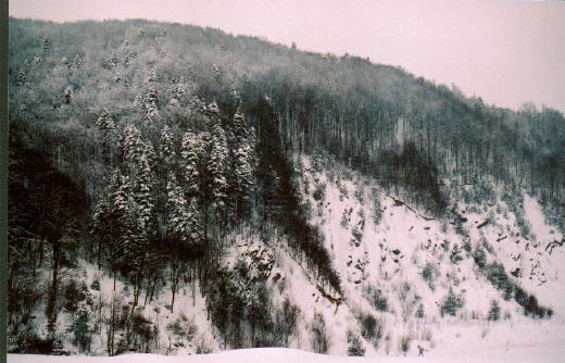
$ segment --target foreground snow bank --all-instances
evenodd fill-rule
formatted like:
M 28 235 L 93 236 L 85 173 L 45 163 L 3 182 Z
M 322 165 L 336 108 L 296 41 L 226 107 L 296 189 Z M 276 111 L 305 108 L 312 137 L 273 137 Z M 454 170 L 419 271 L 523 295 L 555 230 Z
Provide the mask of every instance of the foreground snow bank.
M 170 363 L 191 362 L 198 363 L 221 362 L 235 363 L 244 362 L 264 362 L 275 363 L 298 362 L 328 363 L 375 362 L 401 362 L 405 363 L 416 362 L 452 362 L 456 360 L 460 363 L 483 362 L 544 362 L 549 363 L 556 362 L 562 362 L 565 355 L 565 337 L 551 342 L 509 349 L 503 348 L 480 350 L 469 353 L 463 353 L 455 351 L 427 352 L 425 357 L 410 356 L 406 357 L 389 357 L 357 358 L 322 355 L 291 349 L 278 348 L 248 349 L 224 352 L 205 355 L 181 356 L 163 356 L 152 354 L 132 354 L 113 357 L 90 357 L 78 356 L 66 357 L 23 355 L 9 354 L 7 362 L 12 363 L 24 363 L 40 361 L 46 363 L 148 363 L 157 362 Z

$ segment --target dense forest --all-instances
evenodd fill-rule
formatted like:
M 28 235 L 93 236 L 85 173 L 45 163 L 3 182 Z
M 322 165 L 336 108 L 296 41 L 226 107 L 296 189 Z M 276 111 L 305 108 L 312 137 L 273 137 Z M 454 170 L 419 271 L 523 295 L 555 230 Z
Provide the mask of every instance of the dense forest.
M 79 259 L 89 261 L 117 281 L 131 285 L 131 304 L 111 303 L 104 321 L 108 355 L 130 350 L 155 351 L 155 333 L 137 308 L 151 303 L 161 290 L 171 290 L 170 312 L 175 311 L 175 297 L 182 286 L 200 281 L 199 288 L 206 301 L 206 310 L 225 347 L 286 346 L 296 324 L 297 308 L 289 301 L 278 307 L 269 303 L 266 277 L 273 266 L 260 252 L 245 256 L 255 262 L 255 272 L 240 259 L 229 269 L 220 263 L 236 235 L 245 234 L 266 241 L 275 233 L 285 234 L 292 256 L 312 273 L 324 296 L 339 304 L 343 294 L 341 276 L 336 272 L 320 231 L 307 221 L 308 212 L 301 202 L 295 162 L 300 155 L 322 154 L 376 180 L 381 188 L 438 219 L 450 214 L 456 201 L 490 202 L 494 189 L 525 191 L 539 198 L 549 219 L 565 231 L 565 118 L 558 111 L 526 104 L 518 112 L 487 105 L 480 98 L 464 96 L 456 87 L 449 88 L 414 76 L 400 68 L 376 64 L 356 56 L 311 53 L 252 37 L 234 36 L 215 29 L 137 20 L 60 24 L 10 18 L 9 121 L 10 130 L 9 197 L 8 333 L 14 351 L 49 352 L 59 350 L 57 320 L 63 310 L 72 313 L 71 331 L 78 347 L 87 352 L 91 339 L 86 317 L 96 313 L 87 288 L 65 282 Z M 46 334 L 38 334 L 32 320 L 40 307 L 47 319 Z

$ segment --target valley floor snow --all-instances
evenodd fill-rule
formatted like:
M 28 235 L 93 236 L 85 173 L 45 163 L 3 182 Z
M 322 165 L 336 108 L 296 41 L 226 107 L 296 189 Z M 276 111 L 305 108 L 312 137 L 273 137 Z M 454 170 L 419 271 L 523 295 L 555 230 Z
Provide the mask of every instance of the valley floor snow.
M 132 354 L 113 357 L 88 357 L 80 356 L 68 357 L 21 355 L 9 354 L 8 363 L 26 363 L 40 361 L 44 363 L 134 363 L 144 363 L 157 362 L 170 363 L 191 362 L 198 363 L 221 362 L 233 363 L 246 362 L 264 362 L 275 363 L 298 362 L 330 363 L 371 362 L 452 362 L 456 361 L 460 363 L 473 362 L 544 362 L 548 363 L 563 362 L 565 355 L 565 337 L 560 339 L 556 338 L 548 342 L 509 348 L 504 347 L 487 349 L 458 351 L 454 349 L 449 349 L 442 352 L 426 352 L 425 357 L 418 357 L 414 351 L 406 357 L 383 357 L 361 358 L 321 355 L 293 349 L 275 348 L 249 349 L 217 353 L 205 355 L 183 356 L 162 356 L 154 354 Z
M 500 363 L 505 362 L 520 363 L 533 362 L 556 363 L 565 361 L 565 319 L 559 317 L 551 321 L 541 320 L 479 324 L 455 322 L 444 325 L 438 338 L 438 347 L 425 352 L 423 357 L 418 357 L 418 349 L 414 344 L 406 356 L 388 356 L 382 355 L 366 357 L 352 357 L 317 354 L 295 349 L 277 348 L 244 349 L 201 355 L 186 355 L 168 356 L 153 354 L 126 354 L 113 357 L 59 356 L 44 356 L 24 354 L 8 354 L 7 363 L 29 363 L 33 362 L 52 363 L 149 363 L 153 362 L 172 363 L 209 363 L 216 362 L 237 363 L 267 362 L 271 363 L 302 362 L 325 363 L 402 362 L 406 363 L 417 362 L 453 362 L 462 363 L 487 362 Z

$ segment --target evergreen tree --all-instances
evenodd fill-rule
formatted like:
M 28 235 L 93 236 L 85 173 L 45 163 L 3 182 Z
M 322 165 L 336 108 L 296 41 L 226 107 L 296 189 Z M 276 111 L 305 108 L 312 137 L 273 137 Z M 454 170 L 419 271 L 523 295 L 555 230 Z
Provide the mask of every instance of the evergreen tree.
M 91 307 L 86 300 L 82 300 L 78 303 L 78 307 L 73 320 L 71 329 L 74 335 L 74 339 L 73 343 L 79 347 L 82 352 L 86 352 L 90 351 L 90 346 L 92 339 L 92 334 L 94 330 L 92 322 L 91 323 L 92 314 L 93 316 Z
M 171 312 L 174 308 L 175 297 L 181 281 L 181 277 L 186 271 L 186 257 L 190 255 L 194 246 L 200 242 L 200 238 L 192 233 L 194 218 L 191 214 L 192 210 L 187 204 L 182 188 L 178 185 L 177 180 L 173 172 L 170 171 L 167 184 L 166 223 L 167 240 L 172 253 L 172 257 L 170 265 L 170 284 L 172 293 Z
M 208 161 L 207 170 L 211 178 L 210 185 L 210 194 L 211 206 L 213 213 L 221 217 L 224 211 L 224 208 L 226 204 L 228 183 L 226 177 L 226 165 L 228 153 L 227 142 L 224 130 L 218 122 L 213 126 L 212 133 L 212 139 L 210 157 Z
M 255 138 L 255 133 L 253 128 L 247 129 L 244 115 L 239 108 L 235 114 L 231 126 L 231 130 L 233 167 L 232 192 L 231 194 L 236 219 L 241 216 L 247 208 L 249 202 L 251 197 L 254 184 L 254 174 L 255 160 L 254 156 Z
M 456 316 L 457 310 L 463 307 L 464 303 L 462 299 L 457 295 L 455 293 L 450 287 L 448 295 L 441 306 L 441 315 L 443 316 L 446 314 L 453 316 Z
M 188 227 L 187 204 L 182 188 L 178 184 L 174 173 L 170 172 L 168 177 L 168 181 L 166 189 L 167 193 L 166 213 L 167 217 L 166 227 L 167 231 L 167 237 L 169 240 L 186 242 L 188 235 Z
M 149 164 L 149 156 L 152 152 L 148 150 L 139 157 L 137 168 L 134 199 L 137 204 L 137 217 L 139 221 L 139 226 L 141 229 L 143 234 L 150 236 L 155 232 L 153 222 L 154 207 L 151 190 L 152 183 L 151 168 Z
M 127 229 L 129 215 L 128 194 L 128 181 L 117 168 L 111 179 L 111 184 L 106 195 L 98 201 L 92 220 L 92 225 L 91 234 L 98 239 L 98 263 L 100 268 L 105 261 L 109 262 L 112 272 L 116 273 L 119 267 L 120 254 L 118 251 L 118 242 L 122 235 Z
M 112 183 L 113 185 L 113 190 L 110 201 L 111 205 L 110 216 L 113 225 L 111 238 L 113 238 L 111 245 L 107 246 L 107 251 L 114 274 L 123 266 L 121 264 L 129 260 L 125 257 L 132 254 L 135 249 L 132 245 L 136 239 L 137 229 L 131 215 L 130 203 L 131 195 L 129 179 L 123 175 L 117 170 L 114 174 Z M 130 261 L 133 263 L 136 261 Z
M 96 123 L 97 128 L 101 131 L 105 133 L 115 129 L 116 127 L 115 120 L 115 116 L 109 112 L 107 111 L 102 111 L 99 116 Z
M 152 146 L 142 141 L 140 132 L 134 125 L 130 124 L 125 129 L 120 144 L 124 162 L 123 167 L 127 175 L 130 176 L 130 182 L 132 201 L 132 214 L 137 221 L 143 236 L 150 236 L 155 232 L 153 219 L 154 213 L 154 205 L 152 195 L 153 182 L 152 177 L 152 170 L 150 162 L 154 157 L 154 152 Z
M 181 148 L 181 155 L 183 163 L 182 169 L 182 173 L 184 180 L 186 194 L 190 197 L 198 197 L 200 193 L 200 161 L 204 151 L 199 138 L 193 133 L 189 131 L 183 137 Z
M 200 221 L 197 200 L 194 196 L 188 203 L 186 199 L 182 188 L 178 185 L 177 180 L 173 173 L 169 173 L 167 188 L 167 239 L 179 242 L 177 246 L 189 251 L 199 246 L 202 240 L 202 227 Z

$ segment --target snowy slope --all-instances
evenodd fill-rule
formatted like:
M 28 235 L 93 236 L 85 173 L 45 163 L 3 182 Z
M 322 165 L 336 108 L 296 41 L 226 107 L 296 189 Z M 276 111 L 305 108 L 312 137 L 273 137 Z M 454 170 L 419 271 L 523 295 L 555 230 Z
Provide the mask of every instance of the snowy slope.
M 174 314 L 170 306 L 172 298 L 171 290 L 163 287 L 155 295 L 153 301 L 145 303 L 145 293 L 140 296 L 141 304 L 135 310 L 149 322 L 159 337 L 152 339 L 161 343 L 151 347 L 152 350 L 170 354 L 193 354 L 199 349 L 206 351 L 217 351 L 219 346 L 213 335 L 213 329 L 211 324 L 207 319 L 204 299 L 198 287 L 199 281 L 195 280 L 190 284 L 182 285 L 175 299 Z M 93 331 L 90 349 L 91 354 L 98 355 L 107 354 L 107 328 L 102 328 L 101 321 L 107 321 L 110 317 L 113 300 L 120 311 L 122 306 L 130 306 L 133 299 L 132 288 L 119 278 L 115 280 L 106 273 L 95 266 L 83 260 L 79 260 L 79 266 L 66 279 L 83 282 L 83 288 L 87 289 L 88 299 L 93 301 L 89 315 L 91 319 L 90 327 Z M 183 322 L 188 326 L 194 327 L 192 336 L 188 339 L 176 336 L 169 326 L 177 320 Z M 59 314 L 57 331 L 68 331 L 72 323 L 72 314 L 63 311 Z M 67 339 L 63 339 L 63 350 L 75 354 L 80 354 L 78 348 Z M 46 322 L 38 321 L 37 326 L 46 326 Z M 38 313 L 36 318 L 45 319 L 44 314 Z M 121 336 L 118 332 L 115 339 L 117 344 Z M 100 287 L 94 287 L 97 283 Z
M 374 179 L 357 173 L 327 157 L 296 157 L 297 187 L 309 223 L 319 229 L 335 270 L 340 277 L 342 293 L 334 291 L 321 281 L 289 245 L 288 238 L 273 225 L 264 226 L 266 234 L 244 226 L 226 237 L 225 253 L 218 263 L 228 271 L 243 262 L 249 279 L 235 282 L 241 294 L 252 294 L 251 284 L 257 280 L 265 281 L 273 322 L 287 301 L 298 309 L 296 327 L 288 338 L 287 347 L 301 350 L 260 349 L 196 356 L 196 352 L 218 352 L 225 348 L 220 332 L 210 320 L 198 278 L 183 282 L 176 296 L 173 313 L 170 306 L 172 297 L 169 286 L 161 286 L 151 301 L 146 301 L 143 292 L 136 311 L 151 323 L 157 336 L 150 343 L 150 351 L 168 355 L 191 356 L 191 361 L 289 361 L 344 361 L 353 337 L 359 338 L 365 357 L 382 357 L 388 361 L 400 356 L 416 358 L 419 346 L 425 349 L 426 359 L 439 362 L 457 360 L 468 361 L 539 361 L 558 361 L 565 348 L 565 248 L 561 231 L 547 224 L 540 205 L 534 197 L 521 192 L 511 197 L 501 191 L 495 192 L 496 198 L 488 204 L 452 201 L 451 214 L 441 219 L 434 219 L 394 195 L 385 193 Z M 93 319 L 96 331 L 89 351 L 95 355 L 106 355 L 107 333 L 96 321 L 108 320 L 114 299 L 121 307 L 132 303 L 132 288 L 119 279 L 115 280 L 93 265 L 83 260 L 68 278 L 83 281 L 95 309 L 101 305 L 100 315 Z M 493 285 L 474 257 L 477 250 L 485 251 L 485 264 L 500 263 L 513 284 L 536 296 L 540 304 L 553 310 L 553 317 L 542 319 L 524 316 L 524 308 L 511 298 L 505 301 L 502 292 Z M 314 332 L 322 330 L 327 343 L 327 351 L 332 357 L 305 353 L 317 350 Z M 155 361 L 156 356 L 119 356 L 114 361 Z M 451 294 L 462 302 L 451 314 L 443 307 Z M 59 319 L 59 331 L 65 331 L 71 323 L 71 314 L 62 312 Z M 500 308 L 498 321 L 489 320 L 489 312 L 494 301 Z M 79 354 L 77 346 L 64 339 L 64 351 Z M 9 355 L 9 362 L 31 361 L 32 356 Z M 179 336 L 170 326 L 176 323 L 182 325 L 188 333 Z M 62 358 L 45 357 L 46 361 L 58 362 Z M 159 357 L 158 360 L 175 361 L 175 357 Z M 87 360 L 79 357 L 62 361 Z
M 335 268 L 341 277 L 344 293 L 344 309 L 355 315 L 371 314 L 384 324 L 383 337 L 374 345 L 378 350 L 377 354 L 402 354 L 400 347 L 402 339 L 408 339 L 411 352 L 419 345 L 429 349 L 439 348 L 450 341 L 444 337 L 452 326 L 458 326 L 465 330 L 478 330 L 477 335 L 485 335 L 491 330 L 501 331 L 500 336 L 512 335 L 510 325 L 522 324 L 528 332 L 530 325 L 539 323 L 523 315 L 523 308 L 512 299 L 505 301 L 500 291 L 493 286 L 474 261 L 471 253 L 478 248 L 486 249 L 486 263 L 501 263 L 513 283 L 536 296 L 541 305 L 551 307 L 557 315 L 550 324 L 555 324 L 565 313 L 564 299 L 565 291 L 562 275 L 565 271 L 565 248 L 557 246 L 551 250 L 548 246 L 553 242 L 562 240 L 562 234 L 547 224 L 537 200 L 524 194 L 519 217 L 503 200 L 484 206 L 456 203 L 453 219 L 437 220 L 429 217 L 395 197 L 381 192 L 374 181 L 330 160 L 302 157 L 298 162 L 304 203 L 310 206 L 311 223 L 318 226 L 325 236 L 325 244 L 333 259 Z M 440 308 L 451 290 L 462 299 L 463 305 L 454 316 L 443 316 Z M 499 322 L 487 322 L 491 301 L 497 301 L 501 310 Z M 431 278 L 424 279 L 423 273 L 426 268 L 430 271 Z M 375 296 L 380 296 L 380 306 L 376 306 Z M 518 268 L 517 276 L 509 275 Z M 466 216 L 456 222 L 456 216 Z M 523 224 L 528 224 L 526 235 Z M 344 331 L 340 326 L 334 329 Z

